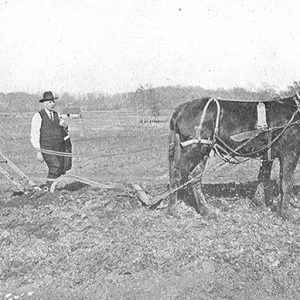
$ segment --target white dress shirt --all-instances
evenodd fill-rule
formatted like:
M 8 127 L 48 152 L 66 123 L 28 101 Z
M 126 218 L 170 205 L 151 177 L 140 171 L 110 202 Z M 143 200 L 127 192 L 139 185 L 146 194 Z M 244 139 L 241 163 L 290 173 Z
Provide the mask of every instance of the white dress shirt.
M 40 132 L 42 120 L 41 116 L 39 112 L 36 112 L 33 117 L 31 123 L 31 130 L 30 139 L 31 143 L 34 148 L 40 149 Z M 45 108 L 45 110 L 50 119 L 51 119 L 50 115 L 50 111 Z

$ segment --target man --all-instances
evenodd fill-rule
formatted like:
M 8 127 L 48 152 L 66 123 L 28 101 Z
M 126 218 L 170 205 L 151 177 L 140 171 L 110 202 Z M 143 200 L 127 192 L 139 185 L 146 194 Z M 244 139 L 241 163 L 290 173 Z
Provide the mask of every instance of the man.
M 36 150 L 37 159 L 42 162 L 45 161 L 49 169 L 45 189 L 49 189 L 54 179 L 57 178 L 66 172 L 64 165 L 66 161 L 64 157 L 54 154 L 43 153 L 43 149 L 61 152 L 65 152 L 65 140 L 68 140 L 70 145 L 70 141 L 67 132 L 68 127 L 65 121 L 61 120 L 58 114 L 54 109 L 56 97 L 54 97 L 51 91 L 47 91 L 43 93 L 43 98 L 38 101 L 43 104 L 43 109 L 38 112 L 33 116 L 31 124 L 31 133 L 30 140 L 33 146 Z M 70 163 L 67 167 L 71 168 Z

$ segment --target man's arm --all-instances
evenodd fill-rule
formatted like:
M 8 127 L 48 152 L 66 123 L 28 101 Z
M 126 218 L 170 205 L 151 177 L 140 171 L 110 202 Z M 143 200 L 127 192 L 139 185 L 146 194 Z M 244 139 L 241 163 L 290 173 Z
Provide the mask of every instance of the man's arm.
M 33 116 L 31 124 L 31 129 L 30 140 L 32 145 L 37 151 L 37 158 L 39 161 L 43 161 L 42 153 L 38 150 L 40 150 L 40 131 L 42 120 L 40 115 L 38 112 Z

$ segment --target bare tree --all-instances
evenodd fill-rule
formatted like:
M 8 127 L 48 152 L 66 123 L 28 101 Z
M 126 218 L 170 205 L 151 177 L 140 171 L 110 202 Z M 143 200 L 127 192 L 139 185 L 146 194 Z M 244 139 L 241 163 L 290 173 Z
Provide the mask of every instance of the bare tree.
M 160 114 L 161 104 L 160 98 L 161 98 L 158 92 L 153 88 L 151 84 L 146 84 L 145 86 L 141 85 L 137 89 L 134 95 L 135 105 L 138 111 L 141 107 L 144 111 L 148 110 L 152 116 L 156 117 L 157 119 Z

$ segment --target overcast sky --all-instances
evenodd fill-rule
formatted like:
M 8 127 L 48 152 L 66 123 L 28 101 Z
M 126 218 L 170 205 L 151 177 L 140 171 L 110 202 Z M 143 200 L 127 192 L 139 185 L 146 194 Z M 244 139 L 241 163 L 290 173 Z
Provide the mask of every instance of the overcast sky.
M 282 90 L 295 80 L 300 81 L 300 0 L 181 0 L 0 0 L 0 92 L 20 91 L 37 92 L 51 90 L 57 93 L 65 91 L 73 93 L 84 92 L 98 92 L 111 93 L 133 91 L 140 85 L 150 84 L 154 86 L 181 85 L 200 86 L 207 88 L 243 86 L 244 87 L 259 87 L 266 83 Z

